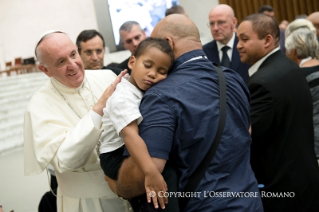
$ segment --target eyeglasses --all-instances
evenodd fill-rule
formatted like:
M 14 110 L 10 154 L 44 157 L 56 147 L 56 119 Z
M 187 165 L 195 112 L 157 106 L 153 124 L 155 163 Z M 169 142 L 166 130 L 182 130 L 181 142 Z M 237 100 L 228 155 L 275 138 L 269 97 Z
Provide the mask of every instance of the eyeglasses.
M 213 28 L 215 25 L 216 23 L 218 27 L 221 27 L 225 25 L 226 23 L 226 21 L 216 21 L 218 22 L 213 22 L 207 23 L 207 25 L 208 27 Z
M 84 51 L 84 54 L 87 56 L 92 56 L 93 52 L 95 51 L 96 54 L 99 55 L 103 53 L 103 49 L 98 49 L 94 50 L 88 50 Z

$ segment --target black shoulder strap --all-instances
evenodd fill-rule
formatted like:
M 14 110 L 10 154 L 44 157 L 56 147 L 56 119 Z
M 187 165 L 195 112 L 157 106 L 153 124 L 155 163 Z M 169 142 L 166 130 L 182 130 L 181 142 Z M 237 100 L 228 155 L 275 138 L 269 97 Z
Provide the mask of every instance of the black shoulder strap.
M 194 192 L 204 175 L 214 156 L 220 141 L 224 128 L 226 117 L 226 82 L 224 74 L 221 68 L 220 67 L 215 65 L 216 66 L 214 66 L 218 73 L 219 81 L 220 103 L 220 116 L 218 129 L 212 145 L 203 160 L 194 172 L 190 177 L 189 180 L 183 190 L 183 192 Z M 185 197 L 183 198 L 179 198 L 179 203 L 180 211 L 184 210 L 190 198 Z

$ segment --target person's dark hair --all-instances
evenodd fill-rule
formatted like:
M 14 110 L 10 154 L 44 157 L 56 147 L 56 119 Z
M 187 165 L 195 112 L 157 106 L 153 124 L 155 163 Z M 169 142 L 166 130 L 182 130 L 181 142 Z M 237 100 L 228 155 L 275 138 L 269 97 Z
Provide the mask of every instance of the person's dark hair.
M 170 56 L 171 60 L 171 64 L 173 64 L 174 58 L 174 54 L 172 49 L 168 42 L 164 39 L 157 38 L 153 38 L 149 37 L 151 38 L 146 38 L 146 39 L 140 42 L 134 54 L 133 54 L 135 58 L 137 58 L 145 53 L 149 48 L 154 47 L 166 54 Z
M 165 15 L 166 16 L 173 14 L 185 14 L 185 10 L 183 9 L 184 8 L 178 5 L 177 5 L 175 6 L 174 6 L 166 10 Z
M 95 30 L 85 30 L 81 32 L 78 36 L 76 40 L 76 44 L 78 47 L 79 55 L 81 52 L 81 42 L 85 42 L 95 37 L 95 36 L 99 36 L 102 39 L 103 43 L 103 47 L 105 47 L 105 42 L 103 37 L 102 34 Z
M 257 14 L 253 14 L 246 17 L 243 21 L 248 21 L 252 22 L 252 26 L 253 30 L 257 33 L 259 39 L 263 39 L 264 38 L 269 34 L 275 39 L 275 43 L 278 44 L 280 37 L 280 30 L 277 22 L 273 17 L 260 13 L 255 13 Z
M 258 13 L 263 13 L 265 11 L 269 12 L 273 12 L 274 10 L 272 6 L 268 5 L 264 5 L 259 8 Z

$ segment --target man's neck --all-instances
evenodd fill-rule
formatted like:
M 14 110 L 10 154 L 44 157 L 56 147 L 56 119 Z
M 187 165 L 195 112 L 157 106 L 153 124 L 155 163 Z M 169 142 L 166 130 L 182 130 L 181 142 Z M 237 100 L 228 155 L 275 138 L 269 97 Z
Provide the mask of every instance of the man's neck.
M 188 52 L 195 50 L 202 50 L 202 44 L 200 42 L 196 41 L 188 40 L 184 40 L 186 41 L 177 42 L 175 47 L 174 48 L 174 55 L 175 59 L 176 59 L 182 55 Z

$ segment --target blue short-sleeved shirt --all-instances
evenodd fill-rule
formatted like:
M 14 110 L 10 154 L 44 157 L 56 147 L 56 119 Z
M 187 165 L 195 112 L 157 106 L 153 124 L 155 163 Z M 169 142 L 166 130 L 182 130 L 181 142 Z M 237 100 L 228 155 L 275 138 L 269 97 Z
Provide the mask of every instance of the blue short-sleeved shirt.
M 211 62 L 203 57 L 195 60 L 189 60 L 206 54 L 200 50 L 194 50 L 179 57 L 173 64 L 172 71 L 167 78 L 150 88 L 143 97 L 140 107 L 143 120 L 139 126 L 139 133 L 144 140 L 151 156 L 171 161 L 179 174 L 179 188 L 181 192 L 189 177 L 203 159 L 213 142 L 219 124 L 219 97 L 218 76 Z M 250 124 L 249 119 L 249 91 L 239 75 L 231 70 L 224 70 L 227 86 L 227 111 L 225 127 L 220 143 L 211 164 L 196 190 L 201 195 L 190 199 L 185 211 L 217 211 L 221 210 L 230 211 L 262 211 L 262 205 L 256 180 L 250 166 L 250 149 L 251 139 L 248 129 Z M 242 197 L 229 197 L 229 193 L 216 193 L 218 192 L 244 192 Z M 243 197 L 249 195 L 249 192 L 258 192 L 251 197 Z

